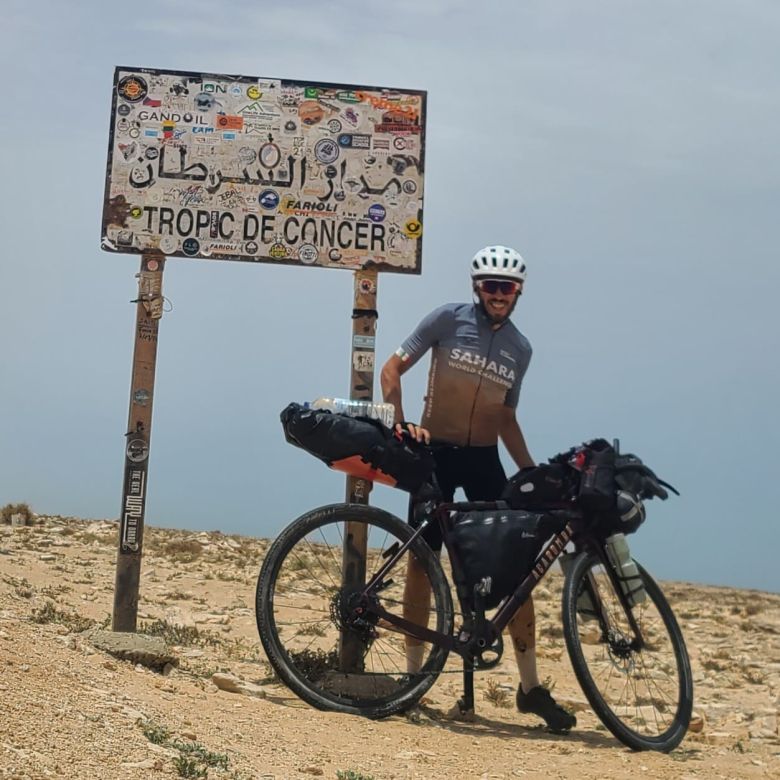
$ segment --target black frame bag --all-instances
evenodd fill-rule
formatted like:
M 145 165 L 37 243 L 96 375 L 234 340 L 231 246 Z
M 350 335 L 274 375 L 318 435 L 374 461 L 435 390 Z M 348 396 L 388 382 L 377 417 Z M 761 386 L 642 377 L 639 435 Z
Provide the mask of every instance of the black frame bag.
M 503 598 L 511 594 L 529 573 L 545 541 L 565 526 L 566 521 L 555 518 L 546 513 L 502 508 L 492 510 L 482 510 L 459 513 L 454 519 L 450 533 L 452 538 L 454 554 L 453 570 L 460 597 L 473 605 L 474 586 L 488 576 L 491 580 L 490 592 L 484 598 L 484 607 L 490 609 L 496 607 Z

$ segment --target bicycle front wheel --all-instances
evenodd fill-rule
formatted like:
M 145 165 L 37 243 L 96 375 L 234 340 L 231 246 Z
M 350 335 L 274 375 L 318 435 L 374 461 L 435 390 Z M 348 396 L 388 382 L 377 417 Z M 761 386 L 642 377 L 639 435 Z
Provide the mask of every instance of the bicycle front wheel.
M 413 672 L 407 668 L 406 634 L 388 620 L 377 618 L 377 607 L 448 636 L 452 635 L 453 609 L 449 587 L 437 557 L 420 537 L 367 597 L 363 596 L 364 586 L 412 534 L 410 527 L 389 513 L 372 506 L 340 504 L 318 508 L 296 519 L 271 545 L 260 572 L 256 594 L 256 615 L 260 638 L 271 665 L 290 689 L 316 708 L 380 718 L 411 708 L 432 685 L 447 660 L 447 649 L 426 642 L 413 651 Z M 415 587 L 406 588 L 407 565 L 410 554 L 417 560 Z M 363 538 L 366 545 L 365 572 L 352 551 L 361 547 Z
M 563 629 L 568 652 L 577 678 L 595 713 L 615 737 L 632 749 L 668 752 L 679 744 L 687 731 L 692 711 L 693 687 L 691 668 L 682 633 L 671 608 L 659 587 L 642 566 L 636 563 L 648 598 L 631 608 L 642 639 L 635 636 L 608 572 L 597 555 L 583 553 L 576 561 L 566 580 L 563 591 Z

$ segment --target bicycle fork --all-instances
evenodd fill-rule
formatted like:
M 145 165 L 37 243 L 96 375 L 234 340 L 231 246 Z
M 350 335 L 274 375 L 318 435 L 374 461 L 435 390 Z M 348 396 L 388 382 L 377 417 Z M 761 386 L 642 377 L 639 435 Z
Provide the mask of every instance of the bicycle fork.
M 594 544 L 593 549 L 599 559 L 607 575 L 633 635 L 632 650 L 641 650 L 644 646 L 644 638 L 639 624 L 634 614 L 632 607 L 622 588 L 619 576 L 612 565 L 603 549 Z M 594 616 L 598 621 L 605 638 L 608 639 L 609 629 L 613 622 L 604 603 L 592 572 L 588 571 L 584 583 L 583 595 L 589 597 Z

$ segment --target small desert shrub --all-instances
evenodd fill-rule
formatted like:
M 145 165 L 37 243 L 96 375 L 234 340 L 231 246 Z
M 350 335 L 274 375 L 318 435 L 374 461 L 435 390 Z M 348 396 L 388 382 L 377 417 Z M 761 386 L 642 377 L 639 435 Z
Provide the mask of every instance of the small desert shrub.
M 373 780 L 372 776 L 363 773 L 355 770 L 350 769 L 348 770 L 337 770 L 336 774 L 337 780 Z
M 321 679 L 329 671 L 339 669 L 339 658 L 337 650 L 332 650 L 328 652 L 321 650 L 314 651 L 306 649 L 306 650 L 290 652 L 291 659 L 296 668 L 302 672 L 309 680 L 315 681 Z
M 183 778 L 207 778 L 208 774 L 207 768 L 199 765 L 196 761 L 180 754 L 174 760 L 174 765 L 179 776 Z
M 202 554 L 203 548 L 201 544 L 195 540 L 171 540 L 163 545 L 163 553 L 178 562 L 186 563 L 192 562 Z
M 10 524 L 12 516 L 18 514 L 22 515 L 25 525 L 29 525 L 32 518 L 32 511 L 27 503 L 21 503 L 11 504 L 9 503 L 0 509 L 0 520 L 6 524 Z
M 38 624 L 55 623 L 63 625 L 75 632 L 82 632 L 96 625 L 96 621 L 92 619 L 74 613 L 70 613 L 57 609 L 51 601 L 47 601 L 42 607 L 33 610 L 30 616 L 31 621 Z
M 229 761 L 226 754 L 211 752 L 199 743 L 172 739 L 170 730 L 166 727 L 149 720 L 139 723 L 144 735 L 151 743 L 175 749 L 180 754 L 174 758 L 173 762 L 179 776 L 185 778 L 207 778 L 209 767 L 221 770 L 227 770 Z
M 319 622 L 314 622 L 303 625 L 299 629 L 297 634 L 307 636 L 325 636 L 326 632 L 325 627 Z
M 487 688 L 484 694 L 484 698 L 498 707 L 505 708 L 510 708 L 509 692 L 504 688 L 493 678 L 488 678 L 487 683 Z
M 220 643 L 220 638 L 213 633 L 206 630 L 201 630 L 194 626 L 186 626 L 174 624 L 164 620 L 156 620 L 150 623 L 142 623 L 139 629 L 139 633 L 162 637 L 167 644 L 178 645 L 215 645 Z
M 44 586 L 41 590 L 41 595 L 53 599 L 60 595 L 62 595 L 72 590 L 72 587 L 63 583 L 63 584 Z
M 292 572 L 301 571 L 309 571 L 311 564 L 307 556 L 294 553 L 286 562 L 287 569 Z
M 162 594 L 162 604 L 169 600 L 187 600 L 191 597 L 188 593 L 179 589 L 175 589 L 177 590 L 168 591 Z
M 225 640 L 223 647 L 226 656 L 231 659 L 243 661 L 256 662 L 261 659 L 262 653 L 259 646 L 248 642 L 242 638 L 237 638 L 230 640 Z
M 218 570 L 215 574 L 216 579 L 226 582 L 235 582 L 244 583 L 246 579 L 243 577 L 224 570 Z
M 166 743 L 170 737 L 170 732 L 167 728 L 152 721 L 147 721 L 141 724 L 142 732 L 147 739 L 154 744 L 160 745 Z
M 183 756 L 187 756 L 193 761 L 204 764 L 208 767 L 227 769 L 229 760 L 226 754 L 211 752 L 197 742 L 183 742 L 179 740 L 173 740 L 170 745 L 180 752 Z
M 114 539 L 108 539 L 93 532 L 89 531 L 85 531 L 78 534 L 78 541 L 86 545 L 90 545 L 96 542 L 99 544 L 106 544 L 110 542 L 113 543 Z

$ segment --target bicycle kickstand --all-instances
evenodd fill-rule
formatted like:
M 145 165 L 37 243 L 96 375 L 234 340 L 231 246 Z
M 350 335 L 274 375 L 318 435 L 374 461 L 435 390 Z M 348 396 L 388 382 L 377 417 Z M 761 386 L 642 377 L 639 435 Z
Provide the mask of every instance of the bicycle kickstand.
M 475 710 L 474 699 L 474 674 L 475 662 L 473 657 L 464 657 L 463 684 L 464 690 L 463 697 L 457 703 L 461 716 L 473 715 Z M 485 634 L 485 620 L 484 597 L 490 593 L 492 582 L 491 577 L 485 577 L 474 588 L 473 592 L 475 619 L 473 629 L 478 637 Z
M 456 702 L 462 716 L 474 712 L 474 661 L 464 658 L 463 661 L 464 666 L 463 673 L 463 686 L 464 688 L 463 697 Z

